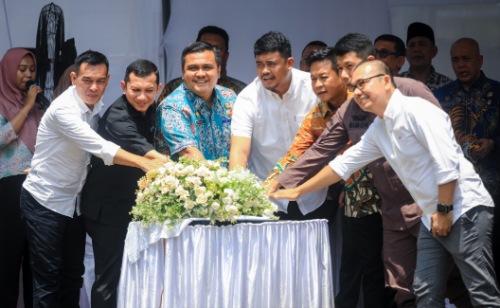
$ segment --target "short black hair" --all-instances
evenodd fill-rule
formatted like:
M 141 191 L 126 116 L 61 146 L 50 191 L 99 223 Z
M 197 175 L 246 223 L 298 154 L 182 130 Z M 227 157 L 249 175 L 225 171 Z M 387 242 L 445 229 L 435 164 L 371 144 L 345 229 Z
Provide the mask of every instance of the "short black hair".
M 200 53 L 206 51 L 211 51 L 214 53 L 217 66 L 220 66 L 221 64 L 220 52 L 219 49 L 206 42 L 197 41 L 188 45 L 182 52 L 182 58 L 181 63 L 182 69 L 184 69 L 185 61 L 185 59 L 188 54 L 195 53 Z
M 142 59 L 138 59 L 130 64 L 126 69 L 124 80 L 126 84 L 130 79 L 130 74 L 133 73 L 138 77 L 144 78 L 154 73 L 156 77 L 156 83 L 158 86 L 159 82 L 159 72 L 156 65 L 152 62 L 148 60 Z
M 270 31 L 259 38 L 254 45 L 254 57 L 265 53 L 278 51 L 282 57 L 286 59 L 291 57 L 291 45 L 289 40 L 283 33 L 276 31 Z
M 369 37 L 363 34 L 359 33 L 349 33 L 337 41 L 334 47 L 335 55 L 338 56 L 342 56 L 350 52 L 355 52 L 357 56 L 361 59 L 366 59 L 369 55 L 375 56 L 375 52 L 373 44 Z
M 108 73 L 109 71 L 109 62 L 106 56 L 103 54 L 99 52 L 91 50 L 89 50 L 80 54 L 75 60 L 74 69 L 75 67 L 75 72 L 78 76 L 80 66 L 84 63 L 89 63 L 87 64 L 94 65 L 105 64 Z
M 306 62 L 309 67 L 315 62 L 326 60 L 330 61 L 331 63 L 332 68 L 338 75 L 338 69 L 336 63 L 335 53 L 333 48 L 331 47 L 326 47 L 324 48 L 312 51 L 308 57 L 307 58 Z
M 319 46 L 323 48 L 323 47 L 327 47 L 327 44 L 322 41 L 318 40 L 314 40 L 314 41 L 309 42 L 303 49 L 301 53 L 301 57 L 302 55 L 307 48 L 311 46 Z
M 406 48 L 404 43 L 400 37 L 390 34 L 382 34 L 375 39 L 375 43 L 381 40 L 382 41 L 386 41 L 391 42 L 395 44 L 395 48 L 396 56 L 405 56 L 406 54 Z
M 209 25 L 204 27 L 199 30 L 198 35 L 196 41 L 200 41 L 202 35 L 207 33 L 214 34 L 221 36 L 224 40 L 225 41 L 225 45 L 227 52 L 229 49 L 229 37 L 226 31 L 223 29 L 219 27 L 211 25 Z

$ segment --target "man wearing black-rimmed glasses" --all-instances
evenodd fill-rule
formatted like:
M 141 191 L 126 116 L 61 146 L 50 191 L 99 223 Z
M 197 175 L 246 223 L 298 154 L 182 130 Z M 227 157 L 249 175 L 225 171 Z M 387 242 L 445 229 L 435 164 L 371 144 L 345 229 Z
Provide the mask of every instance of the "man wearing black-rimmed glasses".
M 376 118 L 359 143 L 331 162 L 312 178 L 296 188 L 278 191 L 269 195 L 274 198 L 294 200 L 302 195 L 335 183 L 367 164 L 385 156 L 423 211 L 422 222 L 418 238 L 418 254 L 413 285 L 417 296 L 417 307 L 442 307 L 447 279 L 455 261 L 460 270 L 474 307 L 499 307 L 500 290 L 495 283 L 491 246 L 491 235 L 493 224 L 493 201 L 470 162 L 466 160 L 460 147 L 456 142 L 450 120 L 447 114 L 429 102 L 418 98 L 405 96 L 397 89 L 386 65 L 380 60 L 369 60 L 357 65 L 352 75 L 349 87 L 353 92 L 355 102 L 362 110 L 375 114 Z
M 374 181 L 382 201 L 381 206 L 382 216 L 380 221 L 367 222 L 368 219 L 346 219 L 350 225 L 352 230 L 357 230 L 353 236 L 355 244 L 362 249 L 365 257 L 376 249 L 380 252 L 380 247 L 369 247 L 369 243 L 374 243 L 373 236 L 383 227 L 383 245 L 384 264 L 386 268 L 387 282 L 397 292 L 394 299 L 398 306 L 414 306 L 414 297 L 412 287 L 413 275 L 416 259 L 416 240 L 420 224 L 421 213 L 418 207 L 395 173 L 384 160 L 367 165 L 372 172 Z M 280 187 L 291 188 L 300 185 L 315 174 L 339 153 L 349 141 L 357 143 L 375 118 L 373 114 L 362 110 L 351 98 L 342 105 L 330 121 L 326 129 L 313 145 L 306 151 L 296 163 L 285 170 L 269 186 L 271 190 Z M 372 42 L 366 35 L 358 33 L 350 33 L 341 38 L 335 45 L 334 50 L 340 77 L 346 85 L 350 84 L 354 67 L 365 59 L 374 59 L 375 51 Z M 418 96 L 440 105 L 429 90 L 420 82 L 407 78 L 396 78 L 395 81 L 400 91 L 406 95 L 413 96 Z M 353 296 L 336 296 L 336 307 L 355 307 L 357 302 L 347 303 L 347 299 Z M 352 269 L 360 268 L 366 260 L 349 259 Z M 357 287 L 347 291 L 359 294 L 359 282 L 356 282 Z M 375 307 L 379 307 L 373 301 L 365 300 L 365 304 L 371 304 Z M 366 290 L 369 286 L 363 283 L 363 289 Z M 351 273 L 344 274 L 356 279 Z

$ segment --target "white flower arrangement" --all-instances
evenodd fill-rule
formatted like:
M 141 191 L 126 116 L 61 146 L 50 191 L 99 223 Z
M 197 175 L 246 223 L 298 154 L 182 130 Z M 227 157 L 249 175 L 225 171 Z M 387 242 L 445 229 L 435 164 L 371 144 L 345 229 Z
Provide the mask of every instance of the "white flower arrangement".
M 212 161 L 181 158 L 179 162 L 169 161 L 162 166 L 149 172 L 138 181 L 139 188 L 136 194 L 136 203 L 131 212 L 135 221 L 141 221 L 145 223 L 167 221 L 172 224 L 188 218 L 209 218 L 213 224 L 216 220 L 222 222 L 226 221 L 235 222 L 237 216 L 258 216 L 273 219 L 278 219 L 273 215 L 277 208 L 268 198 L 265 190 L 258 179 L 250 171 L 239 168 L 231 171 L 221 165 L 221 160 Z

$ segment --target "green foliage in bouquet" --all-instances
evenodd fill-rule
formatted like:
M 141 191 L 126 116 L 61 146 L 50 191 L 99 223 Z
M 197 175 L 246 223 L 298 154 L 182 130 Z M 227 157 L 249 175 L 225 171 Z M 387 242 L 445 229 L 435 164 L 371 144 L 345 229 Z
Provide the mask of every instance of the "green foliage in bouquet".
M 180 158 L 179 162 L 171 161 L 156 169 L 149 172 L 137 182 L 139 187 L 136 194 L 136 203 L 131 212 L 135 221 L 141 221 L 145 223 L 167 221 L 172 224 L 188 218 L 209 218 L 212 223 L 216 221 L 226 221 L 235 222 L 237 216 L 259 216 L 277 220 L 273 213 L 278 209 L 268 198 L 265 190 L 258 179 L 250 172 L 241 168 L 229 171 L 223 165 L 223 160 L 210 161 L 185 158 Z

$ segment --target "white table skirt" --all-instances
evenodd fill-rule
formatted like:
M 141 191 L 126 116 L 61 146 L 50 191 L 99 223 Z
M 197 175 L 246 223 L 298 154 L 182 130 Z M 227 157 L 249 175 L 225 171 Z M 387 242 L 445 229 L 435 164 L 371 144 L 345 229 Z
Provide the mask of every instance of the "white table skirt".
M 221 227 L 200 225 L 186 227 L 178 236 L 156 241 L 140 252 L 137 260 L 124 253 L 118 296 L 118 307 L 177 307 L 195 308 L 200 307 L 274 307 L 334 307 L 334 297 L 328 228 L 326 220 L 312 220 L 303 222 L 275 221 L 257 223 L 239 223 L 234 225 Z M 138 238 L 151 234 L 140 227 L 140 223 L 131 223 L 127 237 Z M 159 226 L 150 226 L 156 235 Z

